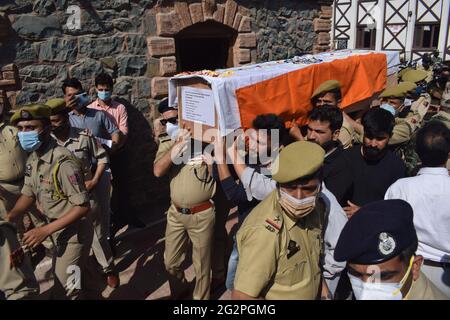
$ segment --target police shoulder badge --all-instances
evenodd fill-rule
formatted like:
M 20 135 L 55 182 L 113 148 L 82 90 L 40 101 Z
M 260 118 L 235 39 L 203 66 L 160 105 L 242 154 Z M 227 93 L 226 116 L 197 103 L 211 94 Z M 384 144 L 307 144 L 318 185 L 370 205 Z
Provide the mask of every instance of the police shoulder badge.
M 272 220 L 270 219 L 266 219 L 265 222 L 267 223 L 266 228 L 268 230 L 272 232 L 279 231 L 280 231 L 281 227 L 280 225 L 276 223 Z
M 378 250 L 382 255 L 387 256 L 394 252 L 394 251 L 396 247 L 396 243 L 394 239 L 390 234 L 386 232 L 382 232 L 381 234 L 380 232 L 379 239 Z
M 26 167 L 25 172 L 25 176 L 30 177 L 31 177 L 32 173 L 32 166 L 31 164 L 27 164 Z

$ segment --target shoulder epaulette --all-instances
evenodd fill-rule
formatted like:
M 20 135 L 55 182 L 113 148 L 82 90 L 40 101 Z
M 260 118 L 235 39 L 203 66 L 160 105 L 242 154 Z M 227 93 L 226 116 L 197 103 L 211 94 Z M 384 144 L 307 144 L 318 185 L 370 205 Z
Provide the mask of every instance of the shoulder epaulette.
M 270 231 L 273 232 L 277 232 L 277 233 L 281 230 L 282 224 L 279 217 L 273 218 L 275 219 L 267 218 L 265 221 L 266 225 L 265 228 Z

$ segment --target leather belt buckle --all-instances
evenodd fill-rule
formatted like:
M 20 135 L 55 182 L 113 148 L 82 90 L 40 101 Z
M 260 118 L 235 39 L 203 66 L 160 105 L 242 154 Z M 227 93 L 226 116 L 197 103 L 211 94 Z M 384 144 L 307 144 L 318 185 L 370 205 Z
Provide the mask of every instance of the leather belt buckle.
M 180 208 L 181 210 L 179 211 L 183 214 L 187 214 L 185 215 L 191 214 L 191 209 L 189 208 Z

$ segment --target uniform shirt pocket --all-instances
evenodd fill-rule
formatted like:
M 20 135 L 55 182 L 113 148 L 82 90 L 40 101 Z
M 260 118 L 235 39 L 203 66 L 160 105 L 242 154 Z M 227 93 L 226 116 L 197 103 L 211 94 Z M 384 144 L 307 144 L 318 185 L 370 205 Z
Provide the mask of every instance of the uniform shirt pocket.
M 305 249 L 300 247 L 298 251 L 288 258 L 288 251 L 285 252 L 279 262 L 279 270 L 281 271 L 276 277 L 275 281 L 282 285 L 292 285 L 296 284 L 300 282 L 308 276 L 308 271 L 306 267 L 307 263 L 307 258 L 304 251 Z

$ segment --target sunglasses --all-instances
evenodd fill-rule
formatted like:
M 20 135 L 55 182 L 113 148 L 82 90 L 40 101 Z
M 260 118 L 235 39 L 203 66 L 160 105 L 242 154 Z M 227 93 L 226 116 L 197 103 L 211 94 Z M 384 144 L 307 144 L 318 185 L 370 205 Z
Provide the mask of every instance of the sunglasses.
M 172 124 L 176 124 L 178 121 L 178 117 L 174 116 L 176 117 L 172 117 L 167 119 L 160 119 L 160 123 L 163 125 L 166 125 L 167 123 L 168 122 Z

